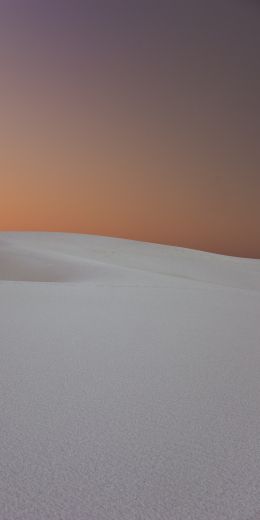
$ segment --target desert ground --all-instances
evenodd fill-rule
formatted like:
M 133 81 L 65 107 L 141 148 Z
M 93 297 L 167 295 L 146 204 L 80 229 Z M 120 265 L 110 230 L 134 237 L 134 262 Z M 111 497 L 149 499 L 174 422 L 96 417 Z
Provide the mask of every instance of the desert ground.
M 0 520 L 255 520 L 260 518 L 260 260 L 241 259 L 175 247 L 98 236 L 54 233 L 2 233 L 0 240 Z

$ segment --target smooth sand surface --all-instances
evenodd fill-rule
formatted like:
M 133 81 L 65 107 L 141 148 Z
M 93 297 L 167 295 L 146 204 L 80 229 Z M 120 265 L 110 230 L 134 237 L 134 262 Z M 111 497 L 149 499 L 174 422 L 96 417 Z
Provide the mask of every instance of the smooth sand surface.
M 0 520 L 258 520 L 260 516 L 260 261 L 228 257 L 173 247 L 103 237 L 52 233 L 0 233 Z

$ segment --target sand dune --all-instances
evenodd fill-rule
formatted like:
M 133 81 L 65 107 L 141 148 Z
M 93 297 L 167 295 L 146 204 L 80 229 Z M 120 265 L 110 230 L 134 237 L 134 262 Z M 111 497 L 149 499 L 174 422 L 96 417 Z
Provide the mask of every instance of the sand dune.
M 54 251 L 49 251 L 45 252 L 37 248 L 37 241 L 34 247 L 25 247 L 3 240 L 0 244 L 0 280 L 42 282 L 60 282 L 83 281 L 87 280 L 91 281 L 101 278 L 105 268 L 97 262 L 75 256 L 71 256 L 68 254 L 58 253 Z M 107 271 L 112 269 L 108 266 Z
M 0 520 L 258 520 L 260 511 L 260 326 L 260 261 L 227 257 L 177 248 L 104 237 L 48 233 L 0 233 Z
M 1 266 L 0 279 L 16 279 L 47 281 L 68 281 L 74 279 L 82 280 L 88 277 L 88 265 L 97 265 L 97 261 L 106 266 L 107 270 L 111 266 L 133 269 L 195 280 L 224 285 L 230 287 L 260 290 L 260 261 L 230 257 L 181 248 L 92 235 L 74 235 L 58 233 L 32 233 L 2 233 L 0 253 Z

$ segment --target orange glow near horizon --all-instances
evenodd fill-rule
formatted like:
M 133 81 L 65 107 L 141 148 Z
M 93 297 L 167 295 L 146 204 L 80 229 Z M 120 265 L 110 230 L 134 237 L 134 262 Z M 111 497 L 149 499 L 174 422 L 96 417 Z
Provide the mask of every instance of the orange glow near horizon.
M 226 9 L 224 0 L 218 3 L 215 22 L 209 11 L 204 21 L 209 30 L 204 35 L 199 8 L 191 20 L 182 3 L 177 2 L 175 7 L 164 1 L 158 13 L 155 2 L 143 2 L 137 13 L 130 1 L 125 13 L 119 9 L 117 2 L 111 1 L 111 9 L 90 7 L 79 1 L 79 11 L 65 1 L 63 10 L 55 10 L 52 2 L 46 1 L 45 10 L 28 5 L 22 9 L 15 0 L 12 7 L 4 4 L 0 8 L 0 71 L 3 79 L 0 86 L 1 113 L 0 128 L 1 149 L 0 162 L 1 187 L 0 198 L 0 230 L 17 230 L 62 231 L 116 236 L 139 240 L 171 244 L 239 256 L 260 258 L 259 224 L 260 158 L 258 139 L 260 133 L 258 93 L 253 81 L 260 72 L 259 62 L 254 55 L 254 48 L 260 41 L 255 11 L 239 8 Z M 230 20 L 230 27 L 222 26 L 224 13 Z M 238 46 L 239 64 L 232 46 L 233 41 Z

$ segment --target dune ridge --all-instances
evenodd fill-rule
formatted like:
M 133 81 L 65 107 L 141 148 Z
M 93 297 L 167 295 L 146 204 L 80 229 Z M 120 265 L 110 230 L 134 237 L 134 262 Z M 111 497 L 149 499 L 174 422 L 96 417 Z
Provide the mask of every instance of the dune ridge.
M 125 269 L 137 269 L 158 274 L 184 278 L 240 288 L 260 290 L 260 260 L 237 258 L 175 247 L 90 235 L 83 235 L 56 233 L 37 233 L 29 232 L 12 233 L 0 233 L 0 276 L 2 280 L 40 281 L 57 282 L 90 280 L 92 270 L 94 277 L 97 270 L 101 274 L 105 264 L 108 270 L 114 267 Z

